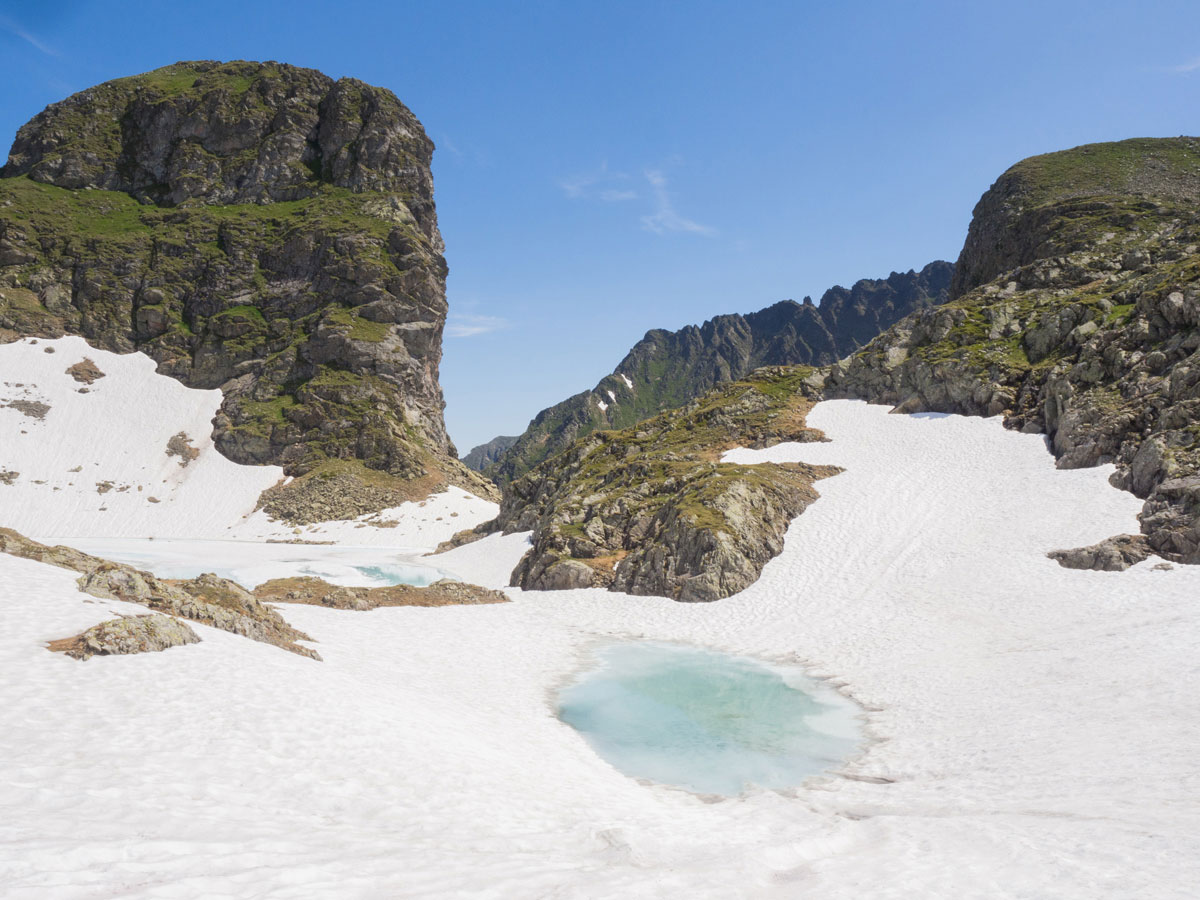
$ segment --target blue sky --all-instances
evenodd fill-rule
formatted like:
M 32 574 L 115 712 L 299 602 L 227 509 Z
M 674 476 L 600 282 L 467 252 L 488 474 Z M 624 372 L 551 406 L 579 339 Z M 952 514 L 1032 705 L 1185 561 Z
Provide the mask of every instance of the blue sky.
M 725 312 L 744 311 L 958 254 L 974 202 L 1004 168 L 1025 156 L 1094 141 L 1200 133 L 1200 3 L 1049 0 L 1002 2 L 467 2 L 93 2 L 0 0 L 0 143 L 43 106 L 94 83 L 187 59 L 276 59 L 390 87 L 415 111 L 439 147 L 434 163 L 439 219 L 448 247 L 450 312 L 442 371 L 450 432 L 462 451 L 498 433 L 519 433 L 537 410 L 596 383 L 650 327 L 675 328 Z

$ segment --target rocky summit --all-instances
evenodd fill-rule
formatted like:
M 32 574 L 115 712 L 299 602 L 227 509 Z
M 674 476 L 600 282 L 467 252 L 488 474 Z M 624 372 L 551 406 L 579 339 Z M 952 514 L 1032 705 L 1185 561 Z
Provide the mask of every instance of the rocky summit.
M 240 463 L 277 463 L 299 478 L 288 487 L 302 519 L 305 493 L 314 480 L 348 476 L 367 482 L 364 501 L 335 512 L 348 516 L 452 483 L 486 494 L 491 489 L 459 463 L 445 430 L 438 370 L 446 309 L 443 245 L 437 224 L 430 167 L 433 146 L 418 120 L 391 92 L 350 78 L 334 80 L 314 70 L 267 62 L 187 62 L 93 87 L 45 109 L 20 129 L 0 178 L 0 340 L 79 333 L 98 347 L 119 352 L 143 351 L 158 362 L 160 371 L 196 388 L 220 388 L 225 398 L 213 434 L 220 452 Z
M 592 390 L 585 391 L 539 413 L 521 435 L 490 464 L 481 467 L 501 485 L 521 476 L 539 463 L 565 450 L 575 440 L 597 430 L 629 427 L 664 410 L 682 406 L 720 384 L 736 380 L 763 366 L 831 364 L 864 346 L 884 329 L 916 310 L 941 304 L 948 298 L 954 266 L 938 260 L 917 271 L 894 273 L 884 279 L 862 279 L 849 288 L 835 286 L 823 294 L 818 305 L 806 296 L 801 304 L 788 299 L 753 313 L 717 316 L 700 326 L 688 326 L 678 331 L 652 330 L 632 348 L 619 365 Z

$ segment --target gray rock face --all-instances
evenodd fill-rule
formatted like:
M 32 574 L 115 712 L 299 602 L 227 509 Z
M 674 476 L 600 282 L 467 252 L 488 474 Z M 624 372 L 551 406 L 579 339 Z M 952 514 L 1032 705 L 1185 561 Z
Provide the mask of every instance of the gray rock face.
M 69 189 L 87 188 L 128 193 L 145 203 L 172 207 L 194 202 L 224 205 L 292 201 L 318 195 L 322 183 L 353 190 L 399 194 L 416 201 L 404 204 L 425 232 L 441 249 L 432 202 L 432 181 L 428 166 L 433 147 L 416 118 L 391 92 L 353 79 L 334 80 L 314 70 L 276 63 L 195 61 L 180 63 L 146 74 L 99 85 L 46 108 L 18 131 L 3 177 L 28 175 L 31 179 Z
M 112 620 L 92 627 L 74 638 L 53 642 L 50 648 L 80 660 L 86 660 L 96 655 L 123 655 L 159 651 L 188 644 L 197 643 L 201 640 L 187 624 L 171 616 L 157 614 Z
M 1075 248 L 1068 232 L 1061 243 L 1055 225 L 1060 214 L 1051 207 L 1066 200 L 1078 201 L 1079 211 L 1105 211 L 1111 197 L 1154 197 L 1175 204 L 1191 205 L 1200 200 L 1200 175 L 1186 156 L 1197 154 L 1200 144 L 1195 138 L 1172 139 L 1134 139 L 1117 143 L 1095 144 L 1026 159 L 1002 174 L 978 202 L 956 267 L 950 292 L 952 300 L 1013 270 L 1041 260 L 1064 256 Z M 1119 256 L 1123 269 L 1134 270 L 1149 263 L 1151 257 L 1138 248 L 1130 248 Z
M 1094 545 L 1068 550 L 1051 551 L 1047 555 L 1066 568 L 1106 571 L 1122 571 L 1150 557 L 1153 553 L 1150 543 L 1144 535 L 1118 535 Z
M 939 261 L 928 264 L 920 272 L 892 273 L 887 279 L 862 279 L 849 289 L 837 286 L 825 292 L 817 306 L 807 297 L 802 304 L 788 300 L 751 314 L 718 316 L 700 326 L 688 326 L 676 332 L 653 330 L 631 349 L 623 361 L 591 391 L 585 391 L 539 413 L 526 430 L 486 473 L 503 485 L 567 448 L 572 442 L 596 430 L 627 428 L 666 409 L 678 408 L 720 384 L 742 378 L 759 367 L 785 365 L 828 365 L 856 351 L 885 329 L 913 311 L 940 304 L 947 300 L 953 265 Z

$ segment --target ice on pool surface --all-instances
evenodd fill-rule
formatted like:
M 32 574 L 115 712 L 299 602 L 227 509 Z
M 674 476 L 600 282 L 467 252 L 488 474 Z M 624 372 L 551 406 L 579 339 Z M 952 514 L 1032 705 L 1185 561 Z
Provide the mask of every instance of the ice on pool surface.
M 750 787 L 789 788 L 840 763 L 857 751 L 862 738 L 857 706 L 827 686 L 806 676 L 798 667 L 772 665 L 752 659 L 680 645 L 630 642 L 607 645 L 596 654 L 600 664 L 559 692 L 558 716 L 581 734 L 601 757 L 625 774 L 702 793 L 736 797 Z
M 450 573 L 412 560 L 402 553 L 376 548 L 200 540 L 172 540 L 79 538 L 59 540 L 86 553 L 141 568 L 164 578 L 192 578 L 204 573 L 212 573 L 232 580 L 249 589 L 275 578 L 304 576 L 317 577 L 336 585 L 374 587 L 402 584 L 426 586 L 440 579 L 455 577 Z

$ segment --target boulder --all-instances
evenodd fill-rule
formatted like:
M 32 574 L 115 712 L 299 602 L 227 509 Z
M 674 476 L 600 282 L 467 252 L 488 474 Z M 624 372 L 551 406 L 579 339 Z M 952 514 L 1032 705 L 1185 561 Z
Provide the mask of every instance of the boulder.
M 51 642 L 49 649 L 84 661 L 96 655 L 123 655 L 161 651 L 169 648 L 200 642 L 199 638 L 187 624 L 172 616 L 158 614 L 152 615 L 119 618 L 93 626 L 75 637 Z

